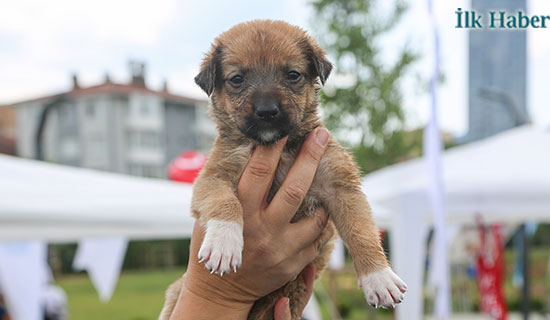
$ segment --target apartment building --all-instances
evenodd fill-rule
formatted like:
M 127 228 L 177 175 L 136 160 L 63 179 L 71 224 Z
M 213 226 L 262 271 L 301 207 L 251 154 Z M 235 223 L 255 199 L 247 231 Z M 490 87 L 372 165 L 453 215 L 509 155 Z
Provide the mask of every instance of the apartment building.
M 146 86 L 144 65 L 133 63 L 131 67 L 131 80 L 127 83 L 114 83 L 107 75 L 103 83 L 89 87 L 81 87 L 76 76 L 73 77 L 73 88 L 67 92 L 25 101 L 14 103 L 15 119 L 16 151 L 20 157 L 36 158 L 40 152 L 43 160 L 62 164 L 149 177 L 163 178 L 168 163 L 181 152 L 191 149 L 208 152 L 212 146 L 215 135 L 215 127 L 207 115 L 207 101 L 193 99 L 169 92 L 166 84 L 162 90 L 154 90 Z M 37 132 L 42 118 L 46 119 L 43 128 L 41 152 L 37 150 Z

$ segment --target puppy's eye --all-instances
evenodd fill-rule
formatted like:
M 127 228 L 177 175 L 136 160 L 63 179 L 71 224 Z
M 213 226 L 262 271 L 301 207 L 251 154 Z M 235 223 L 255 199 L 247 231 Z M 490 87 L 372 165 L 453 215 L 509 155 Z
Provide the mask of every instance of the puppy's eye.
M 240 75 L 235 75 L 229 80 L 231 84 L 232 85 L 236 87 L 237 87 L 241 86 L 244 82 L 244 77 Z
M 296 82 L 301 79 L 301 74 L 296 71 L 291 71 L 286 75 L 286 79 L 291 82 Z

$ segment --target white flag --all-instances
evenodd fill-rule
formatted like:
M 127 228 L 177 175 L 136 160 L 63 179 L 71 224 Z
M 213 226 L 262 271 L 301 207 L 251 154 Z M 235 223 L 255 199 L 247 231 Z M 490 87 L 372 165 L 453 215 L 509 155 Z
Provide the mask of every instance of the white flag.
M 92 283 L 98 292 L 100 300 L 107 303 L 111 298 L 119 278 L 120 272 L 126 251 L 128 242 L 126 238 L 120 237 L 111 237 L 109 238 L 94 238 L 81 240 L 78 245 L 77 251 L 73 263 L 73 268 L 77 270 L 85 270 L 87 271 Z
M 15 320 L 40 320 L 44 319 L 44 308 L 42 298 L 42 291 L 47 281 L 47 246 L 44 242 L 36 241 L 31 242 L 13 242 L 0 244 L 0 291 L 4 295 L 11 318 Z

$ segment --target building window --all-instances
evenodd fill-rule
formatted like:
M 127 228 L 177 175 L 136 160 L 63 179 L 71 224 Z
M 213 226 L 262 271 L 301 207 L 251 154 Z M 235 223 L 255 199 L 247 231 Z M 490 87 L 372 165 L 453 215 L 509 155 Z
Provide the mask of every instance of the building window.
M 135 164 L 129 164 L 128 166 L 128 170 L 129 174 L 137 176 L 141 176 L 142 174 L 141 167 L 139 165 Z
M 104 137 L 105 136 L 97 135 L 99 136 L 94 136 L 89 139 L 89 148 L 88 150 L 91 155 L 98 157 L 103 157 L 103 155 L 107 153 L 106 148 L 106 141 Z
M 154 178 L 162 178 L 163 176 L 163 169 L 160 167 L 155 165 L 141 164 L 132 163 L 128 164 L 128 173 L 135 176 L 138 176 Z
M 146 177 L 157 177 L 157 171 L 155 166 L 148 165 L 144 165 L 143 168 L 143 176 Z
M 61 106 L 60 106 L 58 111 L 59 113 L 59 121 L 65 124 L 75 125 L 76 124 L 77 116 L 76 111 L 74 107 L 74 105 L 69 104 L 65 104 Z
M 145 100 L 141 102 L 140 111 L 141 115 L 146 116 L 150 114 L 150 107 L 147 102 Z
M 158 133 L 152 132 L 143 132 L 142 135 L 141 145 L 143 148 L 152 149 L 158 149 L 160 146 L 160 136 Z
M 131 148 L 138 149 L 149 149 L 147 150 L 156 149 L 161 149 L 161 134 L 157 132 L 147 131 L 142 132 L 138 131 L 129 131 L 128 134 L 128 144 Z
M 96 113 L 96 109 L 94 105 L 92 104 L 90 104 L 86 106 L 86 113 L 87 117 L 92 118 L 94 118 Z
M 60 148 L 60 154 L 63 159 L 76 159 L 78 156 L 80 151 L 79 148 L 78 142 L 76 137 L 70 136 L 64 136 L 66 137 L 61 137 L 59 144 Z

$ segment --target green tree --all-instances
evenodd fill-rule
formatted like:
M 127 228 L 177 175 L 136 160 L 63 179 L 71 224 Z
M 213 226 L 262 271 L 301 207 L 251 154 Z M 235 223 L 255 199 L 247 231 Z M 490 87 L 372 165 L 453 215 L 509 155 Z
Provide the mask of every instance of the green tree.
M 322 46 L 334 60 L 336 75 L 340 80 L 337 86 L 324 88 L 321 99 L 324 122 L 327 126 L 343 144 L 350 148 L 363 172 L 367 173 L 418 154 L 421 147 L 421 134 L 417 131 L 411 133 L 403 130 L 404 116 L 402 105 L 403 99 L 399 84 L 408 68 L 418 57 L 407 47 L 402 48 L 393 65 L 384 64 L 381 60 L 382 51 L 379 43 L 382 36 L 392 30 L 401 18 L 406 9 L 406 5 L 400 1 L 395 2 L 392 11 L 382 17 L 375 9 L 376 0 L 317 0 L 312 3 L 315 11 L 315 25 L 316 35 Z

